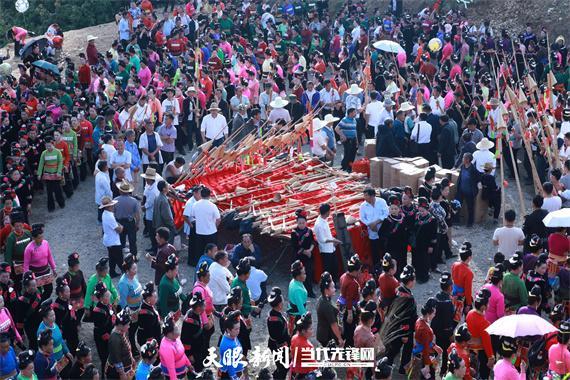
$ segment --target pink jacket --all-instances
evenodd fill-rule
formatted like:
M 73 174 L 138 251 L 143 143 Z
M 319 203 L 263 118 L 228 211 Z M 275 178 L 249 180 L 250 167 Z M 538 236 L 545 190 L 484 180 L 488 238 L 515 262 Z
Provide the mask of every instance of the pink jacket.
M 205 307 L 204 311 L 201 315 L 201 320 L 203 324 L 208 324 L 208 315 L 212 314 L 214 310 L 213 301 L 213 294 L 210 288 L 206 285 L 198 281 L 197 281 L 194 286 L 192 293 L 193 294 L 197 292 L 201 293 L 204 300 Z
M 526 372 L 519 373 L 511 362 L 505 359 L 500 359 L 495 365 L 493 369 L 495 379 L 506 380 L 526 380 Z
M 549 370 L 554 372 L 560 375 L 563 375 L 570 372 L 570 352 L 567 346 L 559 343 L 558 343 L 551 346 L 548 353 Z
M 0 309 L 0 333 L 8 333 L 11 329 L 14 331 L 15 335 L 17 341 L 21 342 L 23 340 L 22 339 L 16 327 L 12 317 L 8 309 L 4 307 L 4 308 Z
M 191 368 L 191 363 L 185 353 L 184 347 L 180 339 L 173 340 L 163 337 L 160 343 L 159 355 L 163 374 L 171 380 L 177 380 L 178 376 L 186 373 L 187 369 Z
M 491 295 L 487 309 L 485 312 L 485 317 L 488 322 L 492 323 L 505 315 L 505 311 L 504 296 L 498 287 L 492 284 L 486 284 L 482 287 L 491 291 Z
M 24 252 L 23 272 L 30 270 L 30 266 L 32 267 L 39 268 L 49 265 L 54 272 L 56 268 L 52 253 L 49 244 L 47 240 L 43 240 L 39 247 L 34 241 L 33 241 L 28 244 Z

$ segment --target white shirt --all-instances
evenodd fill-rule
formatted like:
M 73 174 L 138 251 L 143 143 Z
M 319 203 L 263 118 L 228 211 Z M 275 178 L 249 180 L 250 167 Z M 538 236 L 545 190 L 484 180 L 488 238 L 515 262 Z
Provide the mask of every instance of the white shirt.
M 562 208 L 562 202 L 560 197 L 558 196 L 554 196 L 552 197 L 545 197 L 543 201 L 543 205 L 542 208 L 550 212 L 556 211 Z
M 491 133 L 496 129 L 501 117 L 501 110 L 498 106 L 495 110 L 491 108 L 488 112 L 488 117 L 490 124 L 492 119 L 493 126 L 493 131 L 491 127 L 489 127 L 487 133 L 489 138 L 491 138 Z
M 521 228 L 515 227 L 500 227 L 495 230 L 493 237 L 493 241 L 498 241 L 497 251 L 502 253 L 508 258 L 512 257 L 517 250 L 519 250 L 519 241 L 523 241 L 525 237 Z
M 132 156 L 130 152 L 126 150 L 125 149 L 121 155 L 119 152 L 120 151 L 116 151 L 111 155 L 110 160 L 110 166 L 117 164 L 121 165 L 122 166 L 124 164 L 128 164 L 129 168 L 125 170 L 125 178 L 130 182 L 134 181 L 133 180 L 132 175 L 130 167 L 132 159 Z
M 196 199 L 192 196 L 186 203 L 184 208 L 183 215 L 187 217 L 193 222 L 194 218 L 192 214 L 192 208 L 195 203 L 196 203 Z M 191 227 L 185 220 L 184 227 L 184 233 L 188 235 L 189 234 L 190 234 Z
M 106 152 L 106 156 L 108 161 L 110 160 L 113 154 L 116 150 L 114 146 L 110 144 L 102 144 L 101 149 L 105 151 Z
M 560 158 L 562 161 L 563 162 L 570 157 L 570 146 L 568 147 L 567 147 L 564 145 L 563 144 L 559 150 L 559 154 Z
M 476 167 L 479 172 L 484 173 L 484 165 L 487 163 L 491 163 L 495 169 L 496 159 L 494 154 L 488 150 L 484 150 L 478 150 L 473 153 L 473 163 Z M 491 174 L 494 175 L 495 171 L 494 168 Z
M 146 201 L 144 205 L 145 209 L 145 219 L 151 221 L 153 220 L 153 216 L 154 202 L 156 198 L 160 193 L 157 188 L 158 183 L 162 178 L 158 179 L 159 176 L 157 174 L 157 178 L 153 184 L 151 185 L 146 184 L 143 194 L 145 197 Z
M 445 101 L 444 103 L 444 98 L 440 96 L 436 98 L 433 96 L 431 96 L 429 104 L 432 110 L 432 113 L 436 115 L 441 116 L 444 112 L 444 107 Z
M 267 115 L 266 108 L 270 103 L 272 101 L 276 99 L 277 95 L 274 91 L 272 92 L 271 93 L 271 99 L 270 96 L 264 90 L 260 95 L 259 100 L 259 104 L 261 116 L 262 119 L 265 120 L 267 119 Z
M 314 155 L 318 157 L 322 157 L 325 155 L 326 151 L 323 147 L 324 145 L 326 148 L 327 144 L 328 138 L 325 132 L 322 129 L 313 133 L 313 146 L 311 147 L 311 151 Z
M 368 125 L 375 127 L 375 133 L 377 129 L 377 128 L 380 124 L 380 116 L 384 108 L 383 104 L 379 101 L 372 101 L 367 105 L 365 110 L 365 114 L 368 115 Z
M 379 116 L 379 121 L 380 121 L 379 125 L 375 127 L 375 137 L 378 131 L 378 126 L 385 125 L 384 124 L 387 119 L 391 119 L 394 120 L 394 117 L 393 110 L 391 110 L 389 111 L 384 108 L 383 108 Z
M 148 103 L 142 106 L 137 102 L 135 110 L 133 116 L 134 121 L 138 124 L 136 125 L 140 125 L 146 120 L 150 120 L 152 116 L 151 107 Z
M 114 229 L 118 227 L 118 224 L 116 220 L 113 212 L 104 209 L 102 216 L 103 238 L 103 243 L 105 247 L 109 247 L 114 246 L 121 245 L 119 233 Z
M 265 281 L 266 281 L 268 277 L 266 273 L 262 270 L 260 270 L 252 266 L 251 268 L 250 275 L 246 282 L 246 284 L 250 292 L 251 299 L 254 301 L 258 301 L 260 297 L 262 292 L 260 284 Z
M 158 151 L 155 155 L 155 158 L 159 164 L 163 163 L 161 152 L 160 148 L 164 145 L 163 144 L 157 132 L 153 132 L 155 138 Z M 146 133 L 141 133 L 139 140 L 139 148 L 141 151 L 144 149 L 148 149 L 148 137 Z M 149 156 L 143 152 L 142 151 L 141 157 L 142 164 L 149 164 Z
M 328 222 L 319 215 L 316 220 L 313 229 L 314 234 L 319 246 L 319 251 L 322 253 L 333 253 L 335 250 L 334 243 L 327 242 L 327 240 L 332 240 L 333 238 Z
M 340 97 L 338 93 L 338 91 L 331 87 L 331 90 L 327 92 L 326 88 L 321 89 L 320 94 L 320 101 L 325 105 L 324 108 L 329 110 L 333 110 L 332 109 L 334 105 L 328 105 L 331 103 L 335 103 L 339 101 L 340 101 Z
M 169 112 L 173 114 L 174 118 L 173 125 L 177 125 L 179 124 L 178 117 L 179 113 L 180 115 L 180 105 L 179 101 L 175 98 L 173 98 L 171 102 L 167 97 L 162 103 L 162 109 L 163 113 Z
M 206 115 L 203 119 L 201 125 L 201 132 L 205 132 L 204 133 L 207 139 L 213 140 L 217 140 L 227 136 L 229 131 L 226 119 L 224 116 L 218 113 L 218 114 L 215 118 L 210 114 Z
M 95 201 L 97 205 L 101 205 L 101 199 L 105 196 L 112 197 L 112 191 L 110 185 L 110 178 L 108 172 L 103 172 L 99 171 L 95 177 Z
M 376 196 L 374 206 L 365 201 L 361 204 L 359 214 L 360 219 L 367 225 L 371 224 L 373 222 L 378 220 L 382 221 L 389 215 L 389 210 L 386 201 Z M 378 232 L 380 225 L 378 225 L 376 229 L 372 230 L 369 226 L 368 229 L 369 239 L 375 240 L 379 238 Z
M 230 284 L 234 277 L 230 271 L 225 267 L 214 261 L 209 268 L 210 276 L 210 280 L 208 284 L 212 292 L 213 296 L 213 305 L 227 305 L 227 296 L 230 292 L 231 288 Z
M 560 131 L 557 137 L 558 138 L 563 139 L 565 134 L 569 132 L 570 132 L 570 121 L 563 121 L 561 124 Z
M 217 232 L 216 220 L 220 218 L 220 213 L 217 206 L 208 199 L 202 199 L 193 204 L 191 216 L 195 219 L 196 229 L 196 234 L 201 235 L 211 235 Z
M 274 123 L 275 122 L 279 119 L 283 119 L 287 124 L 291 121 L 291 117 L 290 116 L 289 111 L 284 108 L 278 108 L 276 109 L 272 109 L 270 112 L 268 119 L 269 120 Z
M 431 139 L 432 126 L 426 121 L 420 121 L 415 123 L 410 136 L 411 140 L 416 142 L 419 144 L 426 144 L 430 143 Z

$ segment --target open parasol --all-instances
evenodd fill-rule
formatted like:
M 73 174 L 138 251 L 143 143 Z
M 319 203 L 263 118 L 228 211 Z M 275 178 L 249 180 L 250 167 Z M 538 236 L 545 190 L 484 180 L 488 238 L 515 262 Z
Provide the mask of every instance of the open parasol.
M 51 72 L 56 75 L 60 75 L 60 72 L 58 67 L 54 64 L 44 60 L 37 60 L 32 63 L 32 65 L 41 69 Z
M 23 61 L 28 55 L 32 54 L 33 47 L 37 45 L 39 46 L 40 51 L 42 51 L 48 46 L 49 42 L 47 38 L 45 37 L 41 37 L 37 39 L 36 39 L 25 44 L 25 45 L 20 51 L 20 56 Z
M 548 213 L 546 217 L 543 220 L 544 225 L 549 228 L 560 227 L 570 227 L 570 208 L 565 208 L 559 210 Z
M 541 336 L 549 333 L 558 331 L 556 327 L 544 319 L 538 316 L 529 314 L 516 314 L 503 317 L 497 320 L 485 330 L 491 335 L 506 336 L 511 338 L 533 336 Z
M 400 52 L 403 52 L 404 50 L 399 44 L 393 41 L 387 40 L 381 40 L 374 43 L 373 42 L 373 47 L 377 49 L 385 52 L 392 53 L 396 54 Z

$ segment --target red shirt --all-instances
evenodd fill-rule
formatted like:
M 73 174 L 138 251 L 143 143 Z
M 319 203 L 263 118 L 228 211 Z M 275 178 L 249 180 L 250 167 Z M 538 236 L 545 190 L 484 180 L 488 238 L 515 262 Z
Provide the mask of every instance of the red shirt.
M 213 83 L 209 76 L 205 76 L 200 79 L 200 81 L 201 85 L 205 93 L 206 98 L 208 101 L 211 97 L 213 92 Z
M 469 312 L 466 317 L 466 321 L 468 329 L 473 339 L 480 339 L 482 343 L 482 346 L 488 358 L 493 355 L 493 350 L 490 336 L 485 330 L 490 324 L 485 318 L 483 314 L 474 309 Z
M 79 137 L 80 137 L 79 146 L 80 149 L 83 149 L 86 142 L 90 142 L 93 143 L 93 130 L 92 123 L 85 119 L 80 122 L 80 126 Z
M 450 354 L 454 348 L 456 351 L 460 358 L 462 358 L 465 363 L 467 370 L 464 375 L 463 380 L 471 380 L 472 378 L 470 371 L 470 356 L 469 351 L 465 348 L 463 348 L 455 342 L 452 342 L 448 349 L 448 354 Z
M 302 367 L 301 364 L 303 362 L 314 362 L 314 360 L 308 359 L 308 353 L 303 354 L 303 348 L 308 348 L 312 350 L 314 346 L 308 339 L 301 335 L 297 333 L 292 337 L 291 341 L 290 348 L 292 359 L 291 365 L 292 373 L 301 374 L 306 374 L 312 371 L 317 369 L 317 367 Z
M 346 307 L 351 307 L 356 304 L 359 300 L 360 296 L 360 287 L 358 282 L 356 278 L 353 277 L 347 272 L 340 277 L 340 294 L 346 303 Z
M 62 140 L 63 141 L 58 142 L 54 142 L 54 147 L 59 150 L 61 151 L 63 158 L 63 163 L 64 167 L 68 167 L 68 166 L 70 162 L 70 156 L 68 146 L 66 142 Z
M 97 47 L 93 44 L 89 43 L 87 46 L 86 50 L 86 54 L 89 65 L 96 65 L 98 61 L 98 52 Z
M 181 37 L 183 38 L 172 38 L 168 40 L 167 45 L 168 50 L 174 55 L 177 56 L 181 54 L 185 51 L 186 51 L 186 45 L 188 41 L 186 37 Z
M 90 66 L 87 64 L 83 65 L 81 65 L 78 71 L 78 78 L 80 83 L 86 85 L 90 85 L 91 81 L 91 73 Z
M 452 278 L 454 285 L 463 288 L 463 294 L 465 297 L 465 305 L 472 305 L 472 292 L 473 272 L 466 263 L 460 262 L 456 262 L 452 264 L 451 271 Z
M 423 347 L 422 352 L 422 361 L 424 365 L 431 365 L 432 361 L 430 355 L 435 352 L 433 346 L 434 335 L 433 331 L 427 322 L 421 318 L 416 321 L 415 328 L 415 341 Z
M 381 299 L 392 299 L 396 297 L 396 290 L 399 285 L 399 283 L 394 276 L 390 275 L 386 273 L 382 273 L 379 278 L 378 283 L 380 289 Z
M 548 242 L 549 252 L 553 255 L 565 258 L 570 250 L 570 242 L 567 236 L 557 233 L 551 233 L 548 238 Z

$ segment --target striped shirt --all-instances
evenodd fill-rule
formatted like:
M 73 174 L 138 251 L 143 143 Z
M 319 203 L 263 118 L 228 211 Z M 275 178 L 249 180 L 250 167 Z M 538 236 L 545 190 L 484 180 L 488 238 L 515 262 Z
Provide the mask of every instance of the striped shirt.
M 338 126 L 346 137 L 346 138 L 351 139 L 356 138 L 357 124 L 356 120 L 357 119 L 346 116 L 339 122 Z

